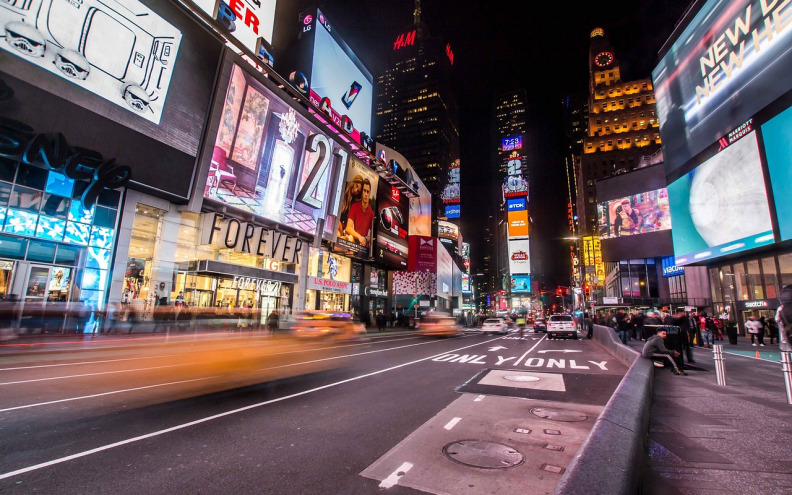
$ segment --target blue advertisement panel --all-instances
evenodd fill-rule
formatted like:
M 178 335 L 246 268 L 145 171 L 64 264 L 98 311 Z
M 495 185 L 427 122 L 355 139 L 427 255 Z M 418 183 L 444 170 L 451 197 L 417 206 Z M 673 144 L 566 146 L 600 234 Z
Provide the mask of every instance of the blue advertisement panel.
M 510 279 L 510 285 L 512 293 L 526 293 L 531 292 L 531 286 L 530 275 L 512 275 Z
M 792 142 L 789 138 L 789 131 L 792 127 L 792 109 L 791 107 L 761 126 L 768 168 L 774 196 L 780 236 L 781 240 L 786 240 L 792 238 L 792 203 L 789 192 L 792 187 Z
M 520 198 L 516 199 L 507 199 L 507 211 L 511 212 L 514 211 L 522 211 L 527 209 L 526 202 L 526 198 Z
M 774 243 L 771 220 L 757 142 L 756 133 L 752 131 L 668 186 L 669 203 L 674 225 L 672 232 L 676 264 L 682 266 Z
M 456 219 L 460 218 L 460 210 L 461 208 L 459 204 L 450 204 L 445 206 L 445 214 L 446 218 L 451 219 Z
M 662 267 L 662 271 L 663 277 L 668 278 L 680 275 L 684 275 L 685 271 L 684 267 L 681 267 L 676 264 L 675 256 L 668 256 L 661 259 Z

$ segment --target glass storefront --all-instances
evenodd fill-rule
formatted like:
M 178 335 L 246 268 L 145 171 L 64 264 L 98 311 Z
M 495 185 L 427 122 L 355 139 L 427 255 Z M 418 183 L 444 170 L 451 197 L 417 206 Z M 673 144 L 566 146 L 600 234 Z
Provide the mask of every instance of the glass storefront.
M 311 310 L 316 310 L 346 312 L 350 311 L 351 285 L 347 284 L 351 281 L 351 271 L 352 263 L 351 259 L 325 250 L 311 248 L 309 259 L 308 276 L 336 282 L 344 282 L 348 283 L 335 285 L 349 285 L 349 293 L 337 291 L 345 289 L 323 290 L 307 289 L 305 308 Z
M 72 307 L 82 304 L 90 311 L 103 309 L 106 298 L 113 250 L 115 242 L 120 192 L 107 190 L 100 195 L 96 204 L 89 210 L 84 209 L 79 198 L 87 184 L 66 177 L 60 173 L 6 159 L 0 158 L 0 257 L 0 299 L 14 293 L 23 303 L 21 324 L 30 326 L 29 331 L 93 331 L 88 325 L 71 325 L 67 314 Z M 63 321 L 43 323 L 33 316 L 46 309 L 49 313 L 55 304 L 63 308 Z

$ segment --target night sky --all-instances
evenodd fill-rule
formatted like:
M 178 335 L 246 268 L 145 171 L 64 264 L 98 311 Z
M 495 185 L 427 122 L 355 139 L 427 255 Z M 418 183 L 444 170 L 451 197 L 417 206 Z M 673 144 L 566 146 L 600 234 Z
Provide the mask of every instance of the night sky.
M 569 285 L 569 268 L 563 238 L 566 234 L 566 190 L 563 166 L 564 134 L 561 119 L 561 100 L 569 93 L 588 93 L 588 35 L 594 27 L 602 27 L 613 45 L 625 81 L 649 77 L 658 59 L 657 53 L 689 5 L 688 0 L 621 0 L 590 2 L 510 1 L 490 2 L 422 0 L 422 16 L 432 36 L 439 36 L 450 43 L 455 55 L 454 68 L 460 112 L 460 131 L 462 178 L 462 234 L 471 243 L 473 271 L 480 270 L 480 233 L 486 219 L 480 198 L 486 194 L 497 194 L 496 186 L 484 191 L 480 185 L 488 180 L 490 168 L 490 126 L 495 91 L 527 88 L 530 133 L 524 138 L 531 174 L 532 261 L 535 276 L 548 286 Z M 395 38 L 413 24 L 414 0 L 369 1 L 327 0 L 319 4 L 337 30 L 376 78 L 386 66 Z

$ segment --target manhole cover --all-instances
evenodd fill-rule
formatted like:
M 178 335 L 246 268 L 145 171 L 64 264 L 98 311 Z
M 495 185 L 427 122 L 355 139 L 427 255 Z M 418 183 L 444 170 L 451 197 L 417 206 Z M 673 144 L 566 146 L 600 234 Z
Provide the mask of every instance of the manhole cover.
M 540 378 L 532 376 L 518 375 L 507 375 L 503 377 L 506 381 L 523 382 L 535 382 L 540 381 Z
M 509 446 L 493 442 L 476 440 L 460 440 L 446 445 L 443 449 L 444 455 L 453 461 L 464 465 L 487 469 L 507 469 L 522 464 L 524 460 L 524 456 L 514 448 Z
M 584 421 L 589 418 L 588 414 L 576 411 L 552 408 L 533 408 L 529 411 L 536 416 L 541 418 L 564 422 L 575 422 Z

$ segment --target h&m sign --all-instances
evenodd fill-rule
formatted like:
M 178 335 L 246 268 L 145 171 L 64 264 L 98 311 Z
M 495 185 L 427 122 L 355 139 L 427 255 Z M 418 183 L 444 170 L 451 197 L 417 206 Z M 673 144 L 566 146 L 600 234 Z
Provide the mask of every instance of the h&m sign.
M 233 249 L 238 252 L 252 254 L 273 259 L 280 262 L 299 263 L 302 250 L 305 243 L 297 237 L 268 228 L 232 218 L 226 218 L 217 213 L 204 213 L 201 220 L 200 244 L 208 244 L 222 248 Z

